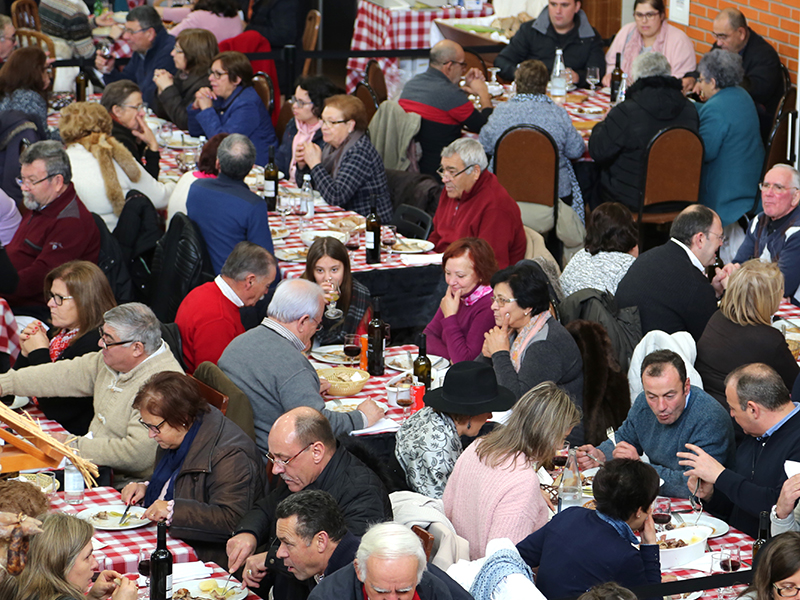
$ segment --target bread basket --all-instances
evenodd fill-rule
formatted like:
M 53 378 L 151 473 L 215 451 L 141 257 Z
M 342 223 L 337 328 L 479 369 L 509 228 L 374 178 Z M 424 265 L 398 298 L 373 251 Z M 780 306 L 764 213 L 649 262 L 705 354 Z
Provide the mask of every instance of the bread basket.
M 360 369 L 345 367 L 336 367 L 318 370 L 318 375 L 322 378 L 326 379 L 330 384 L 330 389 L 326 392 L 332 396 L 352 396 L 360 392 L 364 387 L 370 377 L 369 373 Z

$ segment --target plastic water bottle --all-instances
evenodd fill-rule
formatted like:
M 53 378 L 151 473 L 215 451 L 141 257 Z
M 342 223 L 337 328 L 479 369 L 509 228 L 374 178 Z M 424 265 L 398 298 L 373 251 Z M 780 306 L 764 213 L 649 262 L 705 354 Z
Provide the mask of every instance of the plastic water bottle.
M 68 459 L 64 471 L 64 483 L 65 501 L 71 505 L 78 505 L 83 503 L 84 497 L 84 480 L 82 475 L 75 465 Z
M 623 72 L 622 79 L 614 104 L 615 106 L 625 101 L 627 88 L 628 79 L 628 75 Z
M 561 48 L 557 49 L 551 76 L 551 88 L 550 92 L 552 97 L 564 97 L 566 94 L 566 88 L 567 84 L 566 77 L 566 70 L 563 58 L 563 52 Z
M 314 216 L 315 212 L 314 199 L 314 195 L 311 180 L 311 174 L 305 174 L 303 178 L 303 184 L 301 190 L 301 206 L 305 211 L 306 218 L 310 218 Z

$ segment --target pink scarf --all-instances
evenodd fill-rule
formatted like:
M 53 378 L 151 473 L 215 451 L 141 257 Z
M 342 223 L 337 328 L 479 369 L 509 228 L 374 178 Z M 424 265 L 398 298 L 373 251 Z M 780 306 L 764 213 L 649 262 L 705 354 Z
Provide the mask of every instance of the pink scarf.
M 511 347 L 511 359 L 516 371 L 519 372 L 524 353 L 533 337 L 540 331 L 551 315 L 548 309 L 532 318 L 529 323 L 520 330 Z
M 621 66 L 623 71 L 630 74 L 633 61 L 644 50 L 644 42 L 642 37 L 637 28 L 633 27 L 625 42 Z M 655 40 L 652 46 L 652 51 L 664 54 L 666 45 L 667 29 L 667 21 L 664 20 Z
M 312 141 L 315 134 L 321 127 L 322 122 L 319 120 L 313 125 L 309 125 L 304 122 L 300 122 L 295 119 L 297 131 L 292 141 L 292 155 L 290 163 L 288 181 L 295 182 L 296 166 L 295 156 L 297 148 L 301 145 L 307 142 Z
M 479 285 L 467 296 L 460 299 L 467 306 L 471 306 L 477 302 L 481 298 L 489 294 L 493 291 L 492 287 L 487 285 Z

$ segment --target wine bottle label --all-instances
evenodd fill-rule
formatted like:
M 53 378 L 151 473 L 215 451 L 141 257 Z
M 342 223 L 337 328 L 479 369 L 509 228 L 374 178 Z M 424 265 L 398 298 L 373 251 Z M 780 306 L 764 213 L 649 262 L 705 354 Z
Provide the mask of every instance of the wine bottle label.
M 367 249 L 375 249 L 376 245 L 375 236 L 375 232 L 371 231 L 365 231 L 365 244 Z
M 167 599 L 171 599 L 173 594 L 172 577 L 173 577 L 171 573 L 167 575 L 166 580 L 166 597 Z
M 276 182 L 272 180 L 266 180 L 264 186 L 265 194 L 270 196 L 274 196 L 276 191 Z

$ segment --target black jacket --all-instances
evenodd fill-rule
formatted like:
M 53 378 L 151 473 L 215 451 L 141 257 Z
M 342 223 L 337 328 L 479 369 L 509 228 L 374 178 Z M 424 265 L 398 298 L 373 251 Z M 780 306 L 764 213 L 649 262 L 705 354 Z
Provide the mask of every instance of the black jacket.
M 588 66 L 599 67 L 601 79 L 605 73 L 605 59 L 602 39 L 599 33 L 591 26 L 585 13 L 581 10 L 575 17 L 575 27 L 567 33 L 562 35 L 556 33 L 550 22 L 548 8 L 544 8 L 535 21 L 523 23 L 506 48 L 504 48 L 494 61 L 494 66 L 499 67 L 501 77 L 513 82 L 517 65 L 527 59 L 539 59 L 551 72 L 554 62 L 557 48 L 562 48 L 565 66 L 579 74 L 579 86 L 586 87 L 586 70 Z
M 158 117 L 171 121 L 181 130 L 188 131 L 188 122 L 187 107 L 191 105 L 195 98 L 195 94 L 201 87 L 209 87 L 208 74 L 195 75 L 179 72 L 174 75 L 173 84 L 162 92 L 156 92 L 157 103 L 155 110 Z M 185 78 L 180 75 L 184 74 Z
M 325 600 L 334 598 L 338 600 L 361 600 L 365 597 L 363 585 L 358 579 L 353 565 L 348 565 L 324 579 L 310 594 L 309 600 Z M 465 594 L 452 595 L 451 590 L 456 591 L 458 584 L 453 587 L 448 586 L 442 579 L 446 578 L 451 579 L 442 571 L 437 569 L 438 573 L 434 574 L 429 564 L 429 569 L 423 572 L 422 579 L 416 587 L 416 591 L 419 596 L 420 600 L 455 600 L 459 598 L 471 598 L 468 592 L 460 588 Z
M 59 423 L 72 434 L 81 436 L 86 434 L 94 414 L 93 403 L 93 397 L 37 397 L 39 407 L 48 418 Z M 98 350 L 99 333 L 94 329 L 87 332 L 64 350 L 58 360 L 69 360 Z M 18 369 L 33 365 L 49 364 L 51 360 L 48 348 L 42 348 L 29 353 L 26 358 L 20 354 L 13 368 Z M 48 337 L 52 340 L 52 334 L 48 331 Z
M 136 161 L 143 165 L 145 169 L 154 179 L 158 179 L 160 166 L 159 167 L 160 155 L 159 151 L 152 151 L 147 148 L 146 144 L 136 138 L 131 130 L 116 121 L 113 121 L 112 130 L 112 136 L 130 151 Z
M 301 30 L 299 26 L 299 0 L 254 0 L 252 15 L 246 29 L 248 31 L 253 30 L 258 32 L 268 40 L 273 48 L 294 44 L 301 46 L 300 41 Z M 248 9 L 248 0 L 242 0 L 243 12 L 246 14 Z
M 618 201 L 633 209 L 638 211 L 642 173 L 644 169 L 644 153 L 650 140 L 662 129 L 673 126 L 685 127 L 699 133 L 699 117 L 693 103 L 684 97 L 681 90 L 681 82 L 674 77 L 657 77 L 642 78 L 630 87 L 625 101 L 611 109 L 606 118 L 595 126 L 589 141 L 589 153 L 601 168 L 600 191 L 603 201 Z

